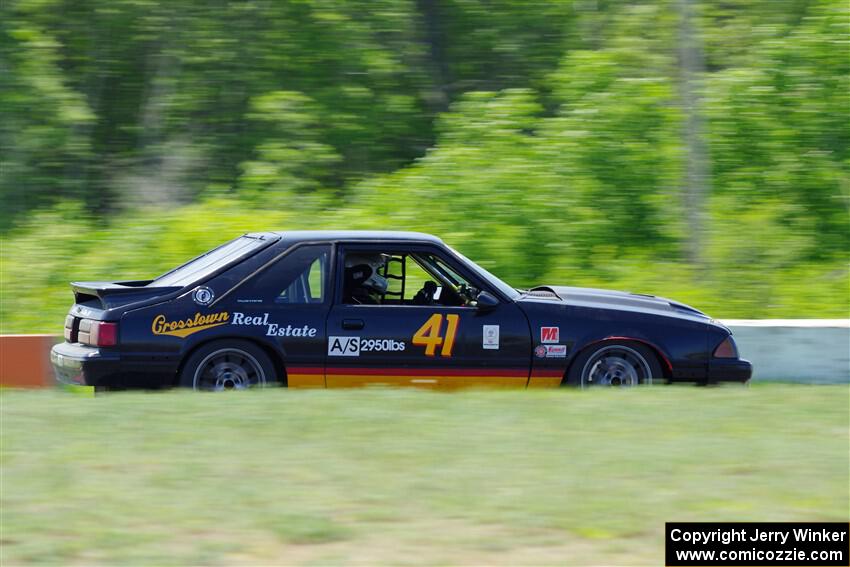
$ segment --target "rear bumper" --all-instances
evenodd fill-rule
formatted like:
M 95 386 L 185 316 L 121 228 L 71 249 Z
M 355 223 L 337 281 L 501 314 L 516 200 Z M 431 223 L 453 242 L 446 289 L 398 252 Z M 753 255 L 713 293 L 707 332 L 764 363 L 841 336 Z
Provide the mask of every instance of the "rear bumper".
M 72 385 L 105 386 L 113 385 L 120 378 L 120 357 L 118 353 L 106 352 L 101 349 L 76 343 L 58 343 L 51 349 L 50 358 L 57 382 Z
M 747 382 L 752 377 L 752 365 L 749 361 L 741 359 L 720 359 L 716 358 L 711 360 L 709 367 L 709 371 L 708 382 Z
M 159 388 L 173 386 L 180 359 L 175 356 L 171 356 L 160 353 L 153 355 L 141 355 L 94 347 L 81 344 L 64 342 L 56 345 L 51 349 L 50 358 L 56 380 L 60 384 L 93 386 L 122 389 L 129 388 Z

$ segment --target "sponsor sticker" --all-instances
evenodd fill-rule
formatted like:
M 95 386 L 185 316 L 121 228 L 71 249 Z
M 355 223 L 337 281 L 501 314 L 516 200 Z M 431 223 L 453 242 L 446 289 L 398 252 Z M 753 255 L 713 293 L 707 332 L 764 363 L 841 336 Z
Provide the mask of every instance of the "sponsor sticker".
M 317 333 L 317 329 L 306 325 L 299 327 L 294 327 L 290 324 L 285 326 L 274 323 L 270 323 L 267 327 L 266 336 L 289 337 L 316 337 Z
M 359 337 L 330 336 L 328 339 L 328 356 L 360 356 L 360 348 Z
M 166 335 L 175 336 L 183 338 L 197 332 L 202 330 L 227 324 L 229 321 L 229 312 L 219 312 L 206 315 L 197 312 L 193 317 L 177 320 L 168 320 L 165 315 L 161 314 L 154 317 L 151 327 L 152 333 L 156 335 Z
M 499 348 L 500 325 L 483 325 L 482 329 L 483 339 L 483 349 L 498 350 Z
M 232 325 L 253 326 L 269 325 L 269 314 L 265 313 L 261 315 L 246 315 L 240 312 L 233 312 Z
M 193 291 L 192 296 L 194 302 L 199 305 L 206 306 L 212 303 L 215 296 L 213 290 L 207 286 L 200 286 Z
M 567 354 L 567 345 L 545 345 L 546 354 L 546 358 L 565 358 Z
M 559 327 L 555 326 L 556 327 L 540 327 L 540 342 L 545 344 L 552 343 L 556 343 L 560 342 L 559 333 Z
M 543 345 L 539 345 L 535 348 L 534 352 L 536 357 L 541 358 L 542 358 L 546 357 L 547 351 L 545 346 Z
M 374 352 L 400 352 L 405 350 L 406 346 L 405 342 L 392 339 L 367 339 L 355 336 L 330 336 L 328 339 L 328 356 L 360 356 L 361 353 Z
M 233 312 L 232 325 L 251 326 L 266 326 L 266 336 L 287 337 L 317 337 L 318 329 L 308 325 L 298 326 L 294 326 L 290 324 L 285 325 L 269 321 L 269 313 L 264 313 L 261 315 L 249 315 L 239 312 Z

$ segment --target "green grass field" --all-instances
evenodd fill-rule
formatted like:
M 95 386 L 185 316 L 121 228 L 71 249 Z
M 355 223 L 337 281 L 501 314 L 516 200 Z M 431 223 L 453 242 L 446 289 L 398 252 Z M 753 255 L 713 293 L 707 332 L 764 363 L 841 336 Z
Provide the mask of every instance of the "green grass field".
M 674 387 L 629 391 L 473 391 L 450 394 L 398 390 L 274 391 L 204 395 L 183 392 L 111 394 L 90 398 L 57 391 L 2 391 L 2 564 L 388 564 L 662 565 L 664 521 L 696 520 L 848 520 L 849 390 L 847 386 L 768 386 L 713 388 Z

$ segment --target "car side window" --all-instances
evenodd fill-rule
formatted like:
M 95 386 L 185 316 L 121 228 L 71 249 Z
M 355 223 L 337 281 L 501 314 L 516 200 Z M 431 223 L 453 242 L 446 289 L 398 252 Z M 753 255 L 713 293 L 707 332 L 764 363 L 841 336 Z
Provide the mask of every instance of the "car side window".
M 310 245 L 300 247 L 278 260 L 271 266 L 241 286 L 236 295 L 237 302 L 273 304 L 283 305 L 290 304 L 320 304 L 325 302 L 327 298 L 328 274 L 330 251 L 330 245 Z
M 326 296 L 326 290 L 328 259 L 328 253 L 324 252 L 318 257 L 282 291 L 275 300 L 276 303 L 323 303 Z
M 415 304 L 422 299 L 422 290 L 434 289 L 434 293 L 437 295 L 436 299 L 439 299 L 439 286 L 435 280 L 434 276 L 427 272 L 417 263 L 411 258 L 407 258 L 405 274 L 406 278 L 405 284 L 404 303 L 409 304 Z
M 468 281 L 431 253 L 388 249 L 363 251 L 349 249 L 344 252 L 343 293 L 343 303 L 367 305 L 472 306 L 478 292 Z

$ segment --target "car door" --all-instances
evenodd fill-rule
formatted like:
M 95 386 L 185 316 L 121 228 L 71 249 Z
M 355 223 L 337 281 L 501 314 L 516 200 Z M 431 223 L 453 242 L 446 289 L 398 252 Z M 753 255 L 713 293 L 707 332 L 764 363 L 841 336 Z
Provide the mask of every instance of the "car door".
M 243 335 L 256 335 L 261 341 L 273 343 L 283 355 L 286 365 L 288 387 L 325 387 L 324 372 L 326 322 L 331 300 L 330 287 L 331 245 L 327 244 L 298 245 L 234 291 L 231 325 Z
M 445 389 L 482 386 L 497 387 L 525 387 L 528 380 L 531 346 L 528 322 L 521 310 L 508 299 L 500 296 L 478 279 L 447 251 L 428 245 L 366 245 L 348 244 L 340 247 L 337 262 L 337 299 L 330 311 L 327 323 L 328 337 L 326 367 L 326 382 L 328 387 L 372 385 L 413 386 Z M 498 304 L 485 309 L 465 305 L 413 304 L 414 294 L 409 286 L 422 284 L 422 277 L 434 277 L 429 271 L 417 280 L 406 262 L 414 262 L 412 254 L 439 258 L 453 275 L 469 285 L 497 296 Z M 345 296 L 346 274 L 356 267 L 345 258 L 376 256 L 390 256 L 390 265 L 404 259 L 401 270 L 403 293 L 391 287 L 379 304 L 358 304 Z M 387 272 L 391 282 L 398 282 L 399 275 Z

